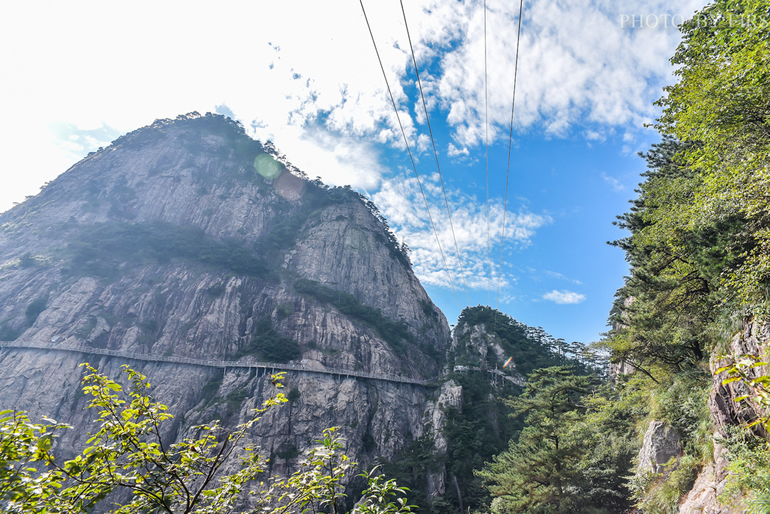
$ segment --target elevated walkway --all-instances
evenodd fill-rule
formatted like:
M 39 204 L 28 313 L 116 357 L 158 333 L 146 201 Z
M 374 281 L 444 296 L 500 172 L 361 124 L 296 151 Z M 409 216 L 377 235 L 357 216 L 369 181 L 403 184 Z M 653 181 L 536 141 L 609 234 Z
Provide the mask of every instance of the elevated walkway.
M 329 368 L 325 368 L 321 370 L 308 367 L 301 364 L 283 363 L 231 361 L 221 360 L 206 360 L 183 357 L 149 355 L 123 351 L 95 348 L 85 345 L 70 345 L 64 346 L 51 343 L 43 343 L 31 341 L 14 341 L 10 342 L 0 342 L 0 348 L 17 349 L 27 349 L 66 352 L 117 357 L 144 362 L 158 362 L 207 367 L 227 370 L 229 368 L 272 370 L 271 373 L 282 371 L 291 371 L 332 375 L 345 378 L 367 379 L 398 383 L 426 386 L 438 378 L 427 380 L 421 380 L 393 375 Z

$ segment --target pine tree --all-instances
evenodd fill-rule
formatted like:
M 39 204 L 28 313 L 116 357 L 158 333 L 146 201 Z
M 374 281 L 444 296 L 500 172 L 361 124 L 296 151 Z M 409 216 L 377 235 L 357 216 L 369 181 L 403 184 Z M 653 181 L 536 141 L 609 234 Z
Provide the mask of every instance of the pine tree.
M 577 487 L 581 481 L 580 464 L 586 449 L 583 439 L 579 437 L 574 429 L 585 417 L 585 409 L 579 402 L 580 397 L 587 392 L 591 381 L 590 377 L 574 375 L 570 369 L 562 366 L 535 370 L 530 376 L 524 392 L 521 396 L 506 401 L 515 411 L 514 416 L 526 415 L 526 427 L 521 433 L 517 441 L 511 441 L 509 449 L 496 457 L 492 463 L 487 463 L 477 475 L 483 479 L 493 496 L 492 511 L 496 513 L 518 512 L 574 512 Z

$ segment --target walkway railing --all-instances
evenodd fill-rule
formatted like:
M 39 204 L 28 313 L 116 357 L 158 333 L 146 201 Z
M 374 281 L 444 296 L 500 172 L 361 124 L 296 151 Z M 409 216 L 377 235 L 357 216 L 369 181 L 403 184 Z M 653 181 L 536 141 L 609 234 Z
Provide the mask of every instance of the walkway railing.
M 256 368 L 269 369 L 277 371 L 294 371 L 334 375 L 348 377 L 361 378 L 425 386 L 435 380 L 421 380 L 393 375 L 329 368 L 321 370 L 307 367 L 301 364 L 260 362 L 254 362 L 195 359 L 184 357 L 148 355 L 124 351 L 94 348 L 86 345 L 71 345 L 65 346 L 49 343 L 43 343 L 31 341 L 15 341 L 11 342 L 0 342 L 0 348 L 33 349 L 70 352 L 117 357 L 145 362 L 162 362 L 223 369 L 232 368 L 239 368 L 252 369 Z

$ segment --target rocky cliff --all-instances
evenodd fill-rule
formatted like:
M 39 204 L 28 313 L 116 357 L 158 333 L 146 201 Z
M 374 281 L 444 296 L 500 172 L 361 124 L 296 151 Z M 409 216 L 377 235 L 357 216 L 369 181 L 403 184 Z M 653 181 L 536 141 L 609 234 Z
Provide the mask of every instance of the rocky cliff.
M 714 427 L 714 443 L 713 462 L 708 463 L 699 475 L 692 489 L 683 502 L 679 512 L 684 514 L 697 513 L 720 514 L 733 514 L 747 511 L 742 502 L 746 500 L 740 496 L 724 494 L 729 478 L 728 462 L 729 453 L 725 447 L 725 439 L 729 437 L 730 430 L 745 430 L 744 426 L 764 413 L 761 407 L 750 402 L 736 402 L 735 399 L 750 393 L 746 385 L 739 381 L 722 384 L 730 376 L 726 373 L 716 373 L 720 369 L 747 355 L 754 356 L 767 361 L 770 338 L 770 324 L 753 319 L 743 319 L 742 330 L 734 335 L 725 349 L 710 359 L 710 368 L 713 375 L 713 383 L 708 403 Z M 761 366 L 748 371 L 749 375 L 754 378 L 768 374 L 767 366 Z M 758 436 L 765 439 L 769 436 L 761 425 L 756 425 L 752 430 Z
M 218 418 L 232 424 L 249 418 L 250 410 L 262 403 L 268 372 L 256 362 L 283 362 L 303 371 L 289 371 L 286 383 L 292 402 L 268 413 L 251 437 L 274 460 L 274 470 L 291 470 L 297 456 L 328 426 L 341 426 L 351 457 L 366 465 L 376 457 L 390 458 L 437 422 L 429 390 L 415 382 L 441 374 L 450 333 L 445 317 L 432 303 L 412 271 L 407 252 L 400 247 L 373 205 L 348 188 L 330 188 L 307 178 L 272 149 L 248 138 L 238 124 L 221 116 L 193 114 L 159 122 L 119 138 L 112 145 L 88 156 L 24 203 L 0 215 L 0 342 L 0 406 L 49 415 L 78 427 L 62 437 L 60 448 L 72 452 L 83 445 L 90 414 L 83 410 L 85 399 L 79 392 L 80 363 L 87 361 L 112 377 L 125 362 L 150 377 L 154 395 L 177 415 L 174 438 L 190 425 Z M 225 360 L 240 366 L 219 366 Z

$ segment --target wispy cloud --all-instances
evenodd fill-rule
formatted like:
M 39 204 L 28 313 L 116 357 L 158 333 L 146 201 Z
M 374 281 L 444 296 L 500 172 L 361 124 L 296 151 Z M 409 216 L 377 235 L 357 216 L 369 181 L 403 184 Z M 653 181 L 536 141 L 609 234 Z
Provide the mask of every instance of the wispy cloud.
M 559 304 L 578 304 L 584 301 L 587 298 L 582 294 L 581 294 L 566 290 L 558 291 L 559 290 L 554 290 L 543 295 L 542 298 L 549 301 Z
M 617 179 L 602 172 L 600 175 L 603 180 L 609 184 L 613 191 L 620 192 L 625 190 L 625 186 Z
M 503 207 L 501 201 L 491 201 L 490 206 L 489 234 L 491 258 L 488 260 L 486 204 L 472 195 L 451 189 L 447 190 L 452 219 L 450 223 L 438 178 L 435 174 L 424 178 L 423 187 L 441 246 L 440 251 L 416 178 L 397 177 L 384 181 L 379 192 L 373 195 L 373 199 L 390 223 L 399 238 L 405 240 L 411 251 L 416 274 L 424 283 L 444 287 L 451 286 L 441 256 L 442 250 L 456 287 L 462 288 L 462 273 L 469 289 L 487 289 L 491 259 L 492 281 L 496 282 L 499 269 L 500 242 L 503 232 Z M 505 247 L 524 247 L 530 244 L 538 229 L 552 222 L 552 218 L 546 214 L 537 214 L 526 211 L 507 212 L 505 226 Z M 501 279 L 501 289 L 513 283 L 514 278 L 504 273 Z M 452 226 L 461 258 L 458 258 L 452 233 Z
M 545 274 L 551 277 L 566 281 L 571 282 L 578 285 L 580 285 L 583 283 L 581 281 L 576 279 L 572 279 L 560 273 L 548 270 L 547 271 L 546 269 Z
M 667 60 L 680 38 L 677 30 L 631 30 L 621 26 L 617 3 L 590 0 L 539 0 L 525 2 L 517 90 L 517 125 L 519 129 L 534 126 L 553 135 L 564 135 L 576 124 L 594 123 L 606 127 L 632 124 L 638 126 L 656 116 L 651 102 L 660 95 L 660 87 L 670 79 L 671 69 Z M 440 71 L 424 81 L 431 90 L 439 93 L 440 105 L 454 131 L 454 139 L 461 147 L 478 145 L 484 134 L 485 102 L 489 104 L 491 139 L 506 136 L 510 117 L 510 106 L 516 39 L 510 32 L 518 17 L 516 2 L 488 1 L 487 25 L 488 95 L 484 95 L 484 66 L 483 11 L 480 3 L 424 0 L 422 16 L 413 8 L 420 45 L 428 45 L 432 48 L 446 48 L 451 41 L 451 50 L 439 55 L 426 53 L 422 60 L 440 65 Z M 672 9 L 686 17 L 704 3 L 696 0 L 683 0 L 675 6 L 658 0 L 637 0 L 624 3 L 623 9 L 637 13 L 671 13 Z M 602 130 L 587 130 L 583 133 L 588 140 L 602 140 L 604 136 Z M 437 27 L 455 27 L 450 31 L 440 31 Z

